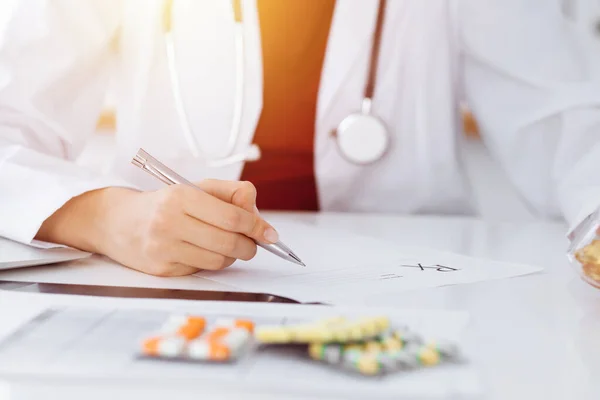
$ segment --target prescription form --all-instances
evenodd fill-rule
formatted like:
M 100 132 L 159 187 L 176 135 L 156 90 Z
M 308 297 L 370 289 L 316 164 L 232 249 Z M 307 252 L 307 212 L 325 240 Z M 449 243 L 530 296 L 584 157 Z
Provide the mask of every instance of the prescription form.
M 143 381 L 173 383 L 192 382 L 200 392 L 203 385 L 240 385 L 250 390 L 266 390 L 273 393 L 318 394 L 362 398 L 446 397 L 450 394 L 475 395 L 481 391 L 473 365 L 443 365 L 429 369 L 395 374 L 377 378 L 356 376 L 310 360 L 302 350 L 281 348 L 249 353 L 234 364 L 216 364 L 166 361 L 146 359 L 138 356 L 140 340 L 157 329 L 170 314 L 182 312 L 205 316 L 209 322 L 219 317 L 248 318 L 258 324 L 281 325 L 308 321 L 331 316 L 357 317 L 383 313 L 390 316 L 393 325 L 407 325 L 426 336 L 459 341 L 469 318 L 463 313 L 440 311 L 411 311 L 274 304 L 220 302 L 194 302 L 143 300 L 101 299 L 100 305 L 93 299 L 76 296 L 53 296 L 50 306 L 28 317 L 9 333 L 0 336 L 0 377 L 37 377 L 54 378 Z M 0 305 L 5 304 L 6 292 L 0 292 Z M 24 294 L 28 296 L 49 296 L 36 294 Z
M 253 259 L 247 262 L 239 261 L 229 268 L 219 271 L 200 271 L 195 275 L 243 291 L 274 294 L 294 299 L 301 302 L 319 302 L 338 305 L 350 305 L 387 304 L 390 296 L 403 291 L 508 278 L 539 272 L 543 268 L 536 266 L 508 263 L 482 259 L 424 248 L 403 247 L 401 243 L 388 242 L 339 230 L 319 228 L 303 223 L 283 219 L 271 219 L 284 239 L 307 265 L 303 268 L 286 262 L 261 249 Z

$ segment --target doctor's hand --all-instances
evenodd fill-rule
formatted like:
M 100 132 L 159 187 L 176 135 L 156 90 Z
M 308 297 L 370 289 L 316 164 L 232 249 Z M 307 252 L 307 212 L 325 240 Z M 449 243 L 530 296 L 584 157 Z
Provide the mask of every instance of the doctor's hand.
M 86 193 L 71 200 L 44 222 L 36 238 L 42 240 L 69 245 L 87 251 L 103 254 L 128 267 L 156 276 L 178 276 L 192 274 L 200 270 L 220 270 L 233 264 L 236 259 L 249 260 L 256 254 L 257 246 L 252 239 L 265 243 L 278 242 L 278 233 L 260 217 L 256 208 L 256 191 L 253 185 L 247 182 L 238 182 L 207 180 L 198 184 L 202 191 L 183 185 L 169 186 L 154 192 L 140 192 L 119 188 L 107 188 Z

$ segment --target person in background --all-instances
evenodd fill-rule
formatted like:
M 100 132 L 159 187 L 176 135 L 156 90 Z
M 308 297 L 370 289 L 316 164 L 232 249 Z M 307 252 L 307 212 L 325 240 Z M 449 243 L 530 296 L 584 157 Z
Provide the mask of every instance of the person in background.
M 31 245 L 63 244 L 106 255 L 128 267 L 159 276 L 186 275 L 201 269 L 221 269 L 254 256 L 257 242 L 276 243 L 279 233 L 257 214 L 259 209 L 396 213 L 476 214 L 461 161 L 460 100 L 465 99 L 477 118 L 484 142 L 525 202 L 541 218 L 564 218 L 573 226 L 600 205 L 600 70 L 591 68 L 589 39 L 567 22 L 559 2 L 544 0 L 358 0 L 256 0 L 232 1 L 86 0 L 21 0 L 12 16 L 0 54 L 0 236 Z M 86 169 L 73 163 L 93 133 L 110 77 L 115 76 L 118 120 L 115 156 L 107 175 Z M 139 148 L 145 149 L 184 176 L 200 185 L 204 192 L 178 185 L 165 187 L 129 164 Z

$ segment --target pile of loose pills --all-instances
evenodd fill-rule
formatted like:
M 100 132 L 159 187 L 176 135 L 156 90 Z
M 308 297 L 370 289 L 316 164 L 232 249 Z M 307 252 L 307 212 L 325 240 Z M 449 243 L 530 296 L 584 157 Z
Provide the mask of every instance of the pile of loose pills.
M 591 280 L 592 284 L 600 285 L 600 240 L 596 239 L 574 253 L 575 257 L 581 264 L 583 273 L 587 279 Z

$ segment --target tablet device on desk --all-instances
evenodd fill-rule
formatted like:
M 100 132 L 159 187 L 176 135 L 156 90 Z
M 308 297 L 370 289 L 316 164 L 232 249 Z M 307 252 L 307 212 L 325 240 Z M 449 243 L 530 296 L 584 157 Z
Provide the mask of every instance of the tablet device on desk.
M 216 301 L 258 302 L 271 303 L 284 303 L 299 304 L 299 302 L 289 298 L 263 293 L 234 292 L 222 291 L 190 290 L 158 288 L 127 287 L 89 285 L 82 285 L 51 283 L 21 282 L 4 281 L 0 281 L 0 290 L 4 290 L 37 293 L 107 297 L 131 298 L 193 300 Z
M 0 238 L 0 270 L 43 265 L 76 260 L 88 257 L 89 253 L 84 252 L 70 248 L 63 247 L 49 248 L 39 248 L 26 245 L 9 240 L 4 238 Z

